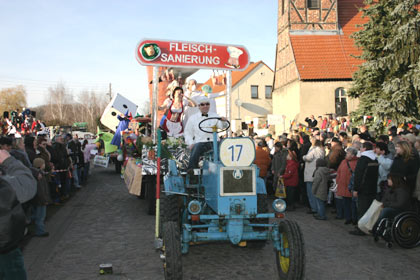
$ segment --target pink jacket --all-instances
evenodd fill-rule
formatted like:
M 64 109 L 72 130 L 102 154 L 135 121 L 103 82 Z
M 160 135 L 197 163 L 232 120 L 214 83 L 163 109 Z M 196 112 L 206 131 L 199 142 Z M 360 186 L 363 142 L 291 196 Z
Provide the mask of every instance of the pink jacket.
M 91 151 L 96 148 L 96 144 L 87 144 L 85 147 L 84 152 L 83 150 L 84 156 L 84 162 L 86 163 L 90 162 L 91 155 Z

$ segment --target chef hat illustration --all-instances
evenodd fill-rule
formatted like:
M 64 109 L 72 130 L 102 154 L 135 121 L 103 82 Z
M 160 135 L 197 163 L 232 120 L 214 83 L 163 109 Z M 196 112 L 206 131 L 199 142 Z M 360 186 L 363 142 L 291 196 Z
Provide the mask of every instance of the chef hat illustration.
M 230 68 L 239 68 L 240 66 L 239 62 L 239 58 L 243 53 L 243 51 L 233 46 L 226 47 L 229 54 L 229 58 L 226 64 L 224 65 Z
M 244 54 L 243 53 L 243 51 L 238 48 L 237 48 L 233 46 L 229 46 L 227 49 L 228 52 L 231 58 L 234 58 L 238 59 L 240 55 Z

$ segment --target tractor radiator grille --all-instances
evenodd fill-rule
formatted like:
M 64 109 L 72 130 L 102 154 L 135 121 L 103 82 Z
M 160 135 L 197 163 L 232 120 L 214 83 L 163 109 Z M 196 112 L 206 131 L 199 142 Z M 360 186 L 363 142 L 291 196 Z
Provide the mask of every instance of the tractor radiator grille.
M 255 183 L 254 172 L 252 168 L 245 168 L 247 169 L 239 168 L 230 168 L 228 169 L 223 169 L 221 175 L 222 173 L 221 187 L 222 185 L 221 195 L 250 195 L 255 193 Z

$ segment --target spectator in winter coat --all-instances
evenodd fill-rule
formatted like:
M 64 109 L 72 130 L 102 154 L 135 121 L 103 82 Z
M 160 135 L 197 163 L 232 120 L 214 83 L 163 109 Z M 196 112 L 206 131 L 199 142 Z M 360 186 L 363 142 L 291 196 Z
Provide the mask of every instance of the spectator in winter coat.
M 40 237 L 46 237 L 50 234 L 45 231 L 45 225 L 44 220 L 45 222 L 47 204 L 51 201 L 49 194 L 49 190 L 47 177 L 44 171 L 46 166 L 45 161 L 41 158 L 36 158 L 33 163 L 33 167 L 37 169 L 39 173 L 37 177 L 37 194 L 32 202 L 34 206 L 34 212 L 35 232 L 35 236 Z
M 37 158 L 41 158 L 44 160 L 45 164 L 45 170 L 43 170 L 47 173 L 50 173 L 52 169 L 51 162 L 51 155 L 49 151 L 47 149 L 47 140 L 44 138 L 39 138 L 37 141 L 37 150 L 39 153 L 38 155 L 37 153 Z
M 34 159 L 35 159 L 37 154 L 36 151 L 36 141 L 35 137 L 31 136 L 26 136 L 24 140 L 25 148 L 25 150 L 28 156 L 31 163 L 32 164 Z
M 314 173 L 313 183 L 312 188 L 312 192 L 316 201 L 317 207 L 317 214 L 314 215 L 315 219 L 320 220 L 326 220 L 327 218 L 325 212 L 325 202 L 327 201 L 328 191 L 328 182 L 331 174 L 330 170 L 327 166 L 326 160 L 322 158 L 316 159 L 316 169 Z
M 311 146 L 311 141 L 310 143 L 309 135 L 305 134 L 303 134 L 302 137 L 303 143 L 301 147 L 299 152 L 300 156 L 299 160 L 301 161 L 303 156 L 307 154 Z
M 72 171 L 72 175 L 76 189 L 80 189 L 81 188 L 80 184 L 82 180 L 79 180 L 79 173 L 78 169 L 81 164 L 80 160 L 81 148 L 80 142 L 78 141 L 78 137 L 76 134 L 73 139 L 71 135 L 72 134 L 67 134 L 67 146 L 72 163 L 71 169 Z
M 304 181 L 306 185 L 307 194 L 310 208 L 312 208 L 306 213 L 313 214 L 317 212 L 317 205 L 314 195 L 313 197 L 312 189 L 313 175 L 316 168 L 316 160 L 321 158 L 323 159 L 325 155 L 324 149 L 322 148 L 321 141 L 316 139 L 315 137 L 311 137 L 311 143 L 312 145 L 307 154 L 304 156 L 302 158 L 305 163 L 304 176 Z
M 390 155 L 389 157 L 392 159 L 394 158 L 396 153 L 395 148 L 395 146 L 393 142 L 391 141 L 389 141 L 389 136 L 387 135 L 380 135 L 378 138 L 377 143 L 378 143 L 382 142 L 386 144 Z
M 376 155 L 373 150 L 373 146 L 371 142 L 364 142 L 362 145 L 361 156 L 357 163 L 354 173 L 354 189 L 353 196 L 357 197 L 357 202 L 358 220 L 363 216 L 370 206 L 373 201 L 376 197 L 377 193 L 378 167 L 379 167 L 378 161 L 376 159 Z M 350 231 L 350 234 L 363 236 L 366 234 L 357 227 L 356 226 L 356 230 Z
M 13 138 L 12 148 L 9 154 L 21 162 L 27 167 L 29 168 L 33 166 L 32 165 L 26 152 L 25 149 L 24 143 L 22 138 L 15 138 L 14 140 Z
M 342 160 L 345 158 L 346 154 L 344 150 L 340 141 L 335 137 L 331 140 L 331 149 L 329 153 L 327 158 L 328 166 L 331 169 L 337 170 Z
M 275 151 L 274 150 L 274 139 L 273 139 L 271 134 L 267 134 L 265 138 L 265 140 L 270 151 L 270 154 L 273 155 Z
M 342 161 L 337 171 L 336 184 L 337 182 L 337 190 L 336 195 L 342 197 L 343 201 L 343 208 L 344 212 L 345 224 L 351 224 L 349 223 L 357 224 L 357 209 L 354 204 L 353 208 L 352 205 L 353 202 L 352 195 L 348 188 L 350 181 L 352 175 L 356 167 L 357 161 L 358 160 L 357 155 L 358 151 L 356 149 L 349 147 L 347 151 L 345 159 Z
M 413 153 L 412 148 L 408 142 L 404 141 L 399 141 L 396 146 L 396 155 L 392 164 L 390 171 L 392 173 L 402 174 L 406 181 L 411 193 L 414 191 L 416 182 L 416 177 L 419 169 L 419 165 L 418 156 Z
M 0 150 L 0 206 L 1 210 L 0 231 L 0 279 L 16 279 L 25 280 L 27 279 L 25 267 L 22 253 L 18 246 L 23 237 L 26 224 L 26 218 L 20 202 L 25 202 L 31 199 L 36 194 L 36 182 L 32 176 L 30 170 L 4 150 Z
M 256 148 L 256 154 L 254 162 L 259 168 L 260 169 L 259 176 L 259 177 L 264 178 L 266 177 L 268 168 L 269 168 L 271 161 L 270 157 L 269 152 L 263 149 L 263 142 L 261 141 L 259 141 Z
M 386 143 L 382 142 L 377 142 L 375 149 L 375 151 L 379 165 L 378 174 L 378 193 L 382 193 L 382 188 L 384 187 L 387 180 L 387 177 L 393 162 L 392 156 L 388 149 L 388 145 Z
M 68 154 L 63 135 L 57 135 L 55 139 L 55 143 L 53 145 L 54 152 L 52 155 L 52 161 L 57 172 L 58 176 L 60 179 L 60 183 L 61 187 L 60 189 L 62 197 L 65 199 L 69 197 L 70 189 L 70 184 L 68 176 L 68 172 L 70 167 L 71 162 Z
M 282 177 L 284 180 L 284 186 L 286 187 L 286 191 L 287 209 L 292 211 L 295 210 L 295 205 L 296 200 L 299 181 L 299 173 L 298 175 L 299 164 L 296 156 L 294 152 L 288 151 L 286 168 L 284 173 Z
M 86 183 L 87 181 L 88 176 L 90 168 L 91 155 L 91 151 L 96 149 L 97 148 L 96 144 L 88 144 L 88 141 L 85 139 L 82 146 L 82 149 L 84 157 L 84 166 L 82 180 L 83 183 Z
M 306 121 L 308 123 L 308 127 L 311 128 L 312 128 L 316 127 L 318 123 L 317 121 L 314 117 L 314 115 L 311 115 L 310 118 L 305 118 L 305 123 Z
M 271 171 L 273 175 L 273 188 L 275 191 L 279 177 L 284 174 L 286 168 L 288 151 L 287 153 L 287 151 L 280 142 L 276 142 L 274 146 L 275 152 L 273 156 L 273 158 L 271 166 Z

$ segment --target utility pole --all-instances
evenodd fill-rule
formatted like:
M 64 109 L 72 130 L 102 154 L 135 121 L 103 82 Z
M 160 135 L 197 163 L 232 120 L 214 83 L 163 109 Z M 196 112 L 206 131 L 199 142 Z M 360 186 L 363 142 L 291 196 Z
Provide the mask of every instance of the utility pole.
M 109 99 L 111 102 L 112 98 L 112 86 L 110 82 L 109 85 L 109 92 L 106 94 L 109 95 Z

